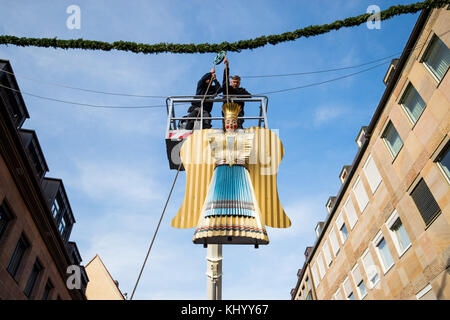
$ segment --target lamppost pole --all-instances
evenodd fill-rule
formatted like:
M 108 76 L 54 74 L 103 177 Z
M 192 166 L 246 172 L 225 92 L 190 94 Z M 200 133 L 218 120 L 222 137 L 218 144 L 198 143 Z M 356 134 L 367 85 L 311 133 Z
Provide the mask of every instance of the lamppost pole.
M 222 300 L 222 244 L 208 244 L 207 249 L 207 255 L 206 259 L 207 261 L 207 269 L 206 273 L 207 277 L 207 300 Z

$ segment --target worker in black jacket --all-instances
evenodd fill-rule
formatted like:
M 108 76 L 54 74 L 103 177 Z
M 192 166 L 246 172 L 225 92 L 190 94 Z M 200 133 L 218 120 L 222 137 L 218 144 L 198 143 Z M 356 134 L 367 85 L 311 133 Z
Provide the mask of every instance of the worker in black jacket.
M 252 95 L 244 88 L 240 87 L 240 76 L 234 75 L 231 79 L 231 83 L 227 81 L 229 81 L 229 61 L 225 56 L 224 63 L 227 66 L 224 70 L 223 78 L 222 91 L 224 95 L 228 95 L 231 97 L 239 95 L 246 96 L 250 97 Z M 241 109 L 238 115 L 240 117 L 244 116 L 244 101 L 236 100 L 232 100 L 241 106 Z M 238 119 L 238 128 L 242 128 L 242 125 L 244 121 L 243 119 Z
M 212 68 L 210 72 L 206 73 L 197 83 L 196 98 L 203 99 L 205 95 L 215 95 L 223 91 L 218 81 L 217 81 L 215 73 L 215 68 Z M 201 117 L 200 113 L 201 107 L 201 101 L 194 101 L 189 108 L 187 117 Z M 213 102 L 209 101 L 204 100 L 203 105 L 203 117 L 211 117 L 211 113 L 213 105 Z M 183 127 L 188 130 L 192 130 L 194 126 L 194 120 L 182 120 L 180 124 Z M 208 119 L 203 121 L 203 128 L 211 128 L 211 120 Z
M 203 98 L 204 95 L 215 95 L 223 91 L 218 81 L 217 81 L 214 67 L 210 72 L 207 73 L 198 81 L 196 93 L 197 98 Z M 212 109 L 213 103 L 209 101 L 203 101 L 203 109 L 209 113 L 211 113 Z M 191 103 L 192 104 L 188 111 L 188 112 L 192 112 L 196 108 L 201 108 L 201 101 L 196 101 Z M 211 86 L 208 84 L 212 81 Z M 209 85 L 209 89 L 208 86 Z

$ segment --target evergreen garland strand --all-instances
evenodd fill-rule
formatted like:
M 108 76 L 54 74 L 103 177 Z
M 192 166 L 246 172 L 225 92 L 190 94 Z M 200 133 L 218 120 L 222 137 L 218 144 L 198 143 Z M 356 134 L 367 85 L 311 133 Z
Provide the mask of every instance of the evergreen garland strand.
M 56 38 L 30 38 L 5 35 L 0 35 L 0 44 L 23 46 L 48 47 L 67 49 L 101 50 L 105 51 L 116 50 L 147 54 L 155 54 L 167 52 L 176 53 L 216 53 L 220 51 L 233 52 L 239 52 L 242 50 L 259 48 L 268 44 L 275 45 L 282 42 L 293 41 L 302 37 L 309 37 L 322 34 L 345 27 L 351 27 L 360 25 L 366 22 L 372 14 L 368 13 L 358 16 L 336 21 L 330 24 L 318 25 L 313 25 L 290 32 L 286 32 L 278 35 L 261 36 L 257 38 L 248 40 L 242 40 L 230 43 L 228 42 L 223 42 L 219 44 L 211 44 L 207 43 L 199 44 L 177 44 L 169 43 L 147 44 L 124 41 L 118 41 L 111 43 L 106 42 L 80 39 L 64 40 L 59 40 Z M 408 5 L 397 5 L 380 12 L 380 20 L 386 20 L 398 15 L 417 12 L 426 9 L 438 8 L 450 4 L 450 0 L 427 0 Z

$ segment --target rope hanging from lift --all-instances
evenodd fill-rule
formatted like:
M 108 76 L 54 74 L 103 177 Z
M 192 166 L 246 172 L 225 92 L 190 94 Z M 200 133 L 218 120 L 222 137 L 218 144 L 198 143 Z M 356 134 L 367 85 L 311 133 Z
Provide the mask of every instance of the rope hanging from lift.
M 164 215 L 169 201 L 182 165 L 181 160 L 178 168 L 167 199 L 160 218 L 156 229 L 150 245 L 145 258 L 139 274 L 131 295 L 130 300 L 132 300 L 146 264 L 150 253 L 152 248 L 158 231 Z M 199 117 L 203 110 L 203 104 L 211 84 L 213 80 L 214 74 L 212 74 L 205 93 L 202 98 L 201 103 L 201 107 L 197 114 L 195 121 L 197 121 Z M 222 58 L 219 63 L 224 59 Z M 216 63 L 216 59 L 214 62 Z

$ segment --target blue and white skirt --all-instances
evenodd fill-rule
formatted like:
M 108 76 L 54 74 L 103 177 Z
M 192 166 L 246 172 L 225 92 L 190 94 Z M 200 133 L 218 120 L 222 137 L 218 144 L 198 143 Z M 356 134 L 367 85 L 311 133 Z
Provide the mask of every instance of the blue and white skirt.
M 253 244 L 266 244 L 269 242 L 265 228 L 261 221 L 261 214 L 256 199 L 250 176 L 246 168 L 241 165 L 236 165 L 230 166 L 225 164 L 220 165 L 215 168 L 197 228 L 194 234 L 194 243 Z
M 254 217 L 256 216 L 254 203 L 256 199 L 253 199 L 251 182 L 247 177 L 247 173 L 245 167 L 240 165 L 228 166 L 230 165 L 221 165 L 216 168 L 210 184 L 210 186 L 204 209 L 205 213 L 204 212 L 205 217 L 233 215 L 234 216 L 243 216 Z

